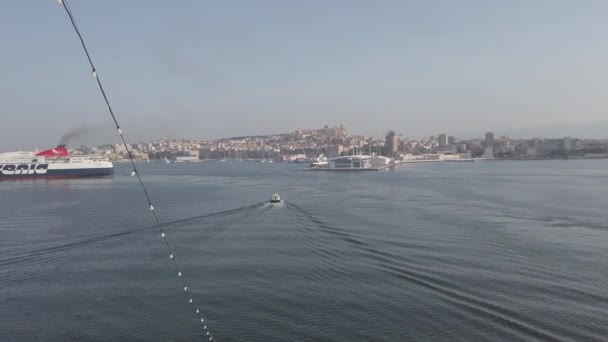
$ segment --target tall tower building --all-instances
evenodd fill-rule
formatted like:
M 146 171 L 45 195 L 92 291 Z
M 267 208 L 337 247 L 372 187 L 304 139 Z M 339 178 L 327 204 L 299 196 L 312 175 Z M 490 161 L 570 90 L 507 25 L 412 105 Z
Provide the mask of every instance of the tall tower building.
M 389 131 L 386 135 L 385 146 L 386 156 L 392 158 L 393 158 L 395 154 L 397 152 L 398 145 L 396 133 L 393 131 Z
M 448 145 L 448 138 L 447 134 L 443 133 L 438 135 L 438 141 L 439 147 L 443 147 Z
M 494 133 L 492 132 L 486 132 L 485 135 L 485 146 L 488 147 L 492 147 L 494 143 Z

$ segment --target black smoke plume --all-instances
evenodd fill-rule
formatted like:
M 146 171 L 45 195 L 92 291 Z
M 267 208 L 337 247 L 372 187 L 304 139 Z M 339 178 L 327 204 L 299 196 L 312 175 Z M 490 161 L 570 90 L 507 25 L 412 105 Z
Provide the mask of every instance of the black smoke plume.
M 83 137 L 90 132 L 90 129 L 86 127 L 80 127 L 71 130 L 64 134 L 60 139 L 59 143 L 61 144 L 65 144 L 67 145 L 72 143 L 82 137 Z

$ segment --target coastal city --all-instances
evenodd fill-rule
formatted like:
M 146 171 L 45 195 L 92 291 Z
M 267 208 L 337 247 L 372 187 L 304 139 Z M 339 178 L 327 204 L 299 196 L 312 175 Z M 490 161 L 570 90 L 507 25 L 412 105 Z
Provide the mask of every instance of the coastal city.
M 231 137 L 213 140 L 191 140 L 172 138 L 164 138 L 152 141 L 140 142 L 129 145 L 132 156 L 136 161 L 159 160 L 170 162 L 193 162 L 209 160 L 249 160 L 283 162 L 308 162 L 323 158 L 328 159 L 344 156 L 382 156 L 395 162 L 440 161 L 471 161 L 477 159 L 521 159 L 608 158 L 607 149 L 608 139 L 580 139 L 569 137 L 546 139 L 541 138 L 515 139 L 505 136 L 497 136 L 492 132 L 487 132 L 481 137 L 470 139 L 462 139 L 443 133 L 423 139 L 408 138 L 396 131 L 388 131 L 385 136 L 377 137 L 349 134 L 344 124 L 333 127 L 326 126 L 316 129 L 305 129 L 283 134 Z M 91 154 L 102 155 L 114 162 L 128 161 L 129 155 L 123 144 L 97 146 L 96 147 L 72 146 L 75 154 Z

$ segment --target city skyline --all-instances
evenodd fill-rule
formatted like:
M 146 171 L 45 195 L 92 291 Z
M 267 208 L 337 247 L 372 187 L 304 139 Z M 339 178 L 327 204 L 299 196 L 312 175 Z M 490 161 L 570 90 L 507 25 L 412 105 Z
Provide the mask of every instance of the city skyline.
M 606 37 L 597 33 L 608 30 L 608 24 L 600 14 L 608 12 L 608 2 L 546 2 L 492 3 L 471 0 L 461 4 L 444 1 L 416 2 L 328 2 L 286 3 L 278 1 L 211 3 L 202 2 L 164 3 L 106 1 L 102 3 L 79 2 L 71 4 L 91 48 L 113 104 L 131 141 L 166 136 L 207 138 L 292 131 L 299 128 L 344 122 L 354 132 L 377 135 L 392 129 L 414 136 L 426 136 L 446 129 L 456 136 L 475 136 L 489 129 L 516 136 L 518 131 L 541 126 L 546 128 L 527 135 L 558 136 L 582 134 L 551 126 L 608 126 L 604 117 L 608 102 L 602 91 L 608 71 Z M 100 126 L 112 132 L 87 65 L 64 18 L 53 1 L 35 7 L 23 2 L 11 2 L 0 15 L 0 34 L 4 34 L 1 93 L 3 102 L 0 147 L 7 149 L 54 143 L 68 130 L 79 126 Z
M 444 161 L 471 161 L 475 158 L 490 159 L 528 159 L 608 158 L 607 150 L 608 139 L 581 139 L 577 137 L 567 136 L 556 138 L 529 137 L 524 139 L 513 138 L 506 135 L 497 135 L 491 131 L 485 132 L 483 136 L 470 139 L 462 139 L 444 132 L 421 139 L 410 138 L 392 130 L 387 132 L 384 137 L 374 137 L 349 133 L 344 125 L 330 127 L 326 125 L 322 128 L 297 130 L 289 133 L 253 136 L 243 136 L 211 140 L 195 140 L 171 138 L 163 138 L 150 141 L 140 141 L 129 145 L 130 154 L 122 143 L 106 144 L 95 147 L 80 146 L 73 149 L 76 154 L 101 154 L 113 161 L 125 161 L 133 157 L 137 162 L 152 159 L 160 160 L 193 161 L 213 159 L 270 160 L 282 161 L 313 160 L 318 158 L 354 155 L 382 156 L 397 162 Z M 68 142 L 69 138 L 87 132 L 77 131 L 64 137 L 63 142 Z
M 381 140 L 385 140 L 387 132 L 396 132 L 396 139 L 403 139 L 424 140 L 432 136 L 437 137 L 439 146 L 451 145 L 450 139 L 467 140 L 484 140 L 488 131 L 497 136 L 507 136 L 511 138 L 521 140 L 537 138 L 544 139 L 559 139 L 565 137 L 573 137 L 580 139 L 608 140 L 608 133 L 601 135 L 589 135 L 590 128 L 583 129 L 586 134 L 568 134 L 570 126 L 565 126 L 563 131 L 567 134 L 552 135 L 532 134 L 525 134 L 526 130 L 522 130 L 523 134 L 513 134 L 499 130 L 485 130 L 473 135 L 463 135 L 453 134 L 452 131 L 438 130 L 427 135 L 411 135 L 397 129 L 388 129 L 382 133 L 373 134 L 357 132 L 351 132 L 355 136 L 363 136 Z M 119 142 L 119 137 L 115 135 L 115 130 L 110 127 L 99 125 L 95 126 L 79 126 L 63 132 L 60 137 L 41 144 L 32 144 L 30 140 L 20 143 L 13 142 L 16 147 L 0 146 L 0 153 L 15 150 L 30 150 L 36 148 L 40 149 L 54 146 L 60 144 L 66 144 L 73 147 L 82 146 L 91 146 L 112 145 Z M 317 128 L 306 127 L 290 131 L 276 132 L 266 132 L 258 134 L 248 134 L 213 137 L 192 137 L 167 135 L 135 139 L 128 140 L 133 143 L 137 143 L 167 139 L 195 141 L 215 141 L 236 139 L 242 137 L 259 137 L 283 135 L 303 130 L 313 130 Z M 593 124 L 593 128 L 598 131 L 604 132 L 601 125 Z M 335 127 L 331 125 L 323 125 L 327 127 Z M 442 135 L 445 141 L 441 143 Z M 348 129 L 347 125 L 343 126 Z

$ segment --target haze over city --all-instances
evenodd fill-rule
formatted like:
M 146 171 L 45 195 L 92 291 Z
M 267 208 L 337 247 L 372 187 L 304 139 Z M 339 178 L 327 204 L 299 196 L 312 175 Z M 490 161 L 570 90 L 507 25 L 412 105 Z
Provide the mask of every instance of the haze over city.
M 72 3 L 115 110 L 120 116 L 128 137 L 136 141 L 168 136 L 207 139 L 232 136 L 288 132 L 299 129 L 344 123 L 352 132 L 380 136 L 392 128 L 414 138 L 446 132 L 463 138 L 480 137 L 487 130 L 514 136 L 571 136 L 605 138 L 607 100 L 604 86 L 608 78 L 607 3 L 603 1 L 569 2 L 565 1 L 507 2 L 468 1 L 457 3 L 446 1 L 331 1 L 293 2 L 271 1 L 188 2 L 108 1 Z M 0 132 L 2 150 L 57 144 L 63 134 L 80 127 L 91 127 L 93 143 L 114 139 L 112 126 L 71 28 L 61 16 L 48 15 L 56 6 L 55 1 L 6 3 L 0 15 L 0 37 L 3 41 L 0 85 L 3 123 Z

